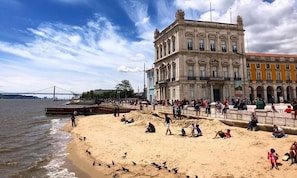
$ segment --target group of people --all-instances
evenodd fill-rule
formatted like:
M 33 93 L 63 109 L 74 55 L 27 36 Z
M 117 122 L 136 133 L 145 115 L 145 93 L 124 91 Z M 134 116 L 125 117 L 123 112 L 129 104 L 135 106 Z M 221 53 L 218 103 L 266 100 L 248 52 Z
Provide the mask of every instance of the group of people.
M 134 119 L 132 118 L 128 120 L 126 118 L 124 114 L 121 119 L 121 123 L 122 122 L 126 124 L 133 123 L 134 121 Z

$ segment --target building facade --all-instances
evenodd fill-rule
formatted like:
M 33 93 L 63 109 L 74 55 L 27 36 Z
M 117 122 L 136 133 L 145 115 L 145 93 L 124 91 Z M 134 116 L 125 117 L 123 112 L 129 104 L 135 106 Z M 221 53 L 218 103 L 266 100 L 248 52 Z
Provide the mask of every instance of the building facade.
M 263 98 L 267 102 L 291 102 L 293 98 L 296 98 L 297 84 L 297 55 L 273 54 L 264 54 L 250 53 L 246 53 L 246 58 L 247 64 L 246 68 L 247 74 L 247 78 L 249 82 L 249 86 L 248 93 L 250 100 L 254 100 L 256 97 Z
M 154 35 L 154 46 L 155 50 L 154 63 L 154 99 L 159 100 L 182 100 L 184 99 L 191 100 L 203 98 L 212 101 L 222 101 L 226 98 L 237 97 L 244 97 L 247 95 L 248 83 L 246 69 L 246 64 L 244 41 L 244 32 L 242 18 L 238 15 L 236 24 L 221 23 L 189 20 L 184 19 L 184 11 L 178 10 L 175 15 L 175 21 L 162 31 L 156 29 Z

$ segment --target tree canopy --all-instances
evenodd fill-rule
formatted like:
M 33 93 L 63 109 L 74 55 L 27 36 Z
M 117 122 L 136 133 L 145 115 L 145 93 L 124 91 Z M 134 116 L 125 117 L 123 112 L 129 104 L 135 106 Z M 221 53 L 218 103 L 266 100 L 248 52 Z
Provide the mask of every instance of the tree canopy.
M 115 88 L 117 89 L 115 90 L 128 91 L 133 91 L 133 89 L 129 81 L 130 80 L 122 80 L 121 83 L 117 84 Z

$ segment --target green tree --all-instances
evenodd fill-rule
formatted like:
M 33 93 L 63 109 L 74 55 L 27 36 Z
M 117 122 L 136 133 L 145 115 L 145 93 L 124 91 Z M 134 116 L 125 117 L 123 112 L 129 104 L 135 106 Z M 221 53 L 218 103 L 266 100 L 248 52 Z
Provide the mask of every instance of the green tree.
M 123 97 L 127 98 L 128 97 L 133 97 L 134 90 L 133 89 L 129 81 L 130 80 L 122 80 L 121 83 L 117 84 L 115 88 L 116 88 L 117 91 L 120 91 L 120 96 Z

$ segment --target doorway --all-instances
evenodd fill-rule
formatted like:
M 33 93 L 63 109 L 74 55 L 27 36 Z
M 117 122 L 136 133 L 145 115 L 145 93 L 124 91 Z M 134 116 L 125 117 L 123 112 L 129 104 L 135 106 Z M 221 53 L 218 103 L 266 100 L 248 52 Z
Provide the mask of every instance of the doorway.
M 213 97 L 214 101 L 214 102 L 219 101 L 220 101 L 220 89 L 213 89 L 214 99 Z

